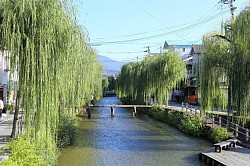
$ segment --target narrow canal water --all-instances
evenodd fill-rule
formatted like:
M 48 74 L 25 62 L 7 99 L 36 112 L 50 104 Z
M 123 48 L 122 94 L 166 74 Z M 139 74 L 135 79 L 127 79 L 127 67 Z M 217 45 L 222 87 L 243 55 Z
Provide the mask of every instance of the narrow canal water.
M 58 166 L 63 166 L 192 166 L 203 165 L 198 158 L 198 153 L 202 150 L 204 150 L 212 145 L 207 141 L 186 135 L 174 128 L 166 124 L 153 120 L 146 115 L 138 113 L 136 118 L 133 118 L 131 114 L 132 110 L 127 108 L 115 108 L 115 117 L 111 118 L 109 108 L 99 108 L 92 111 L 92 119 L 83 118 L 77 131 L 78 135 L 76 140 L 73 145 L 62 149 L 59 158 Z M 117 104 L 121 101 L 116 97 L 103 97 L 97 104 L 104 105 Z

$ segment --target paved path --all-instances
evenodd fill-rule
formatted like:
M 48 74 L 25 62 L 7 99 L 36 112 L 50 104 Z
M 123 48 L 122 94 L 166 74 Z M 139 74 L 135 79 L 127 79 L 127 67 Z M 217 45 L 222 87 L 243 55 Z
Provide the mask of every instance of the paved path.
M 1 148 L 7 144 L 11 134 L 12 128 L 13 119 L 13 115 L 8 115 L 5 113 L 3 113 L 2 118 L 0 120 L 0 148 Z
M 8 144 L 12 129 L 13 117 L 14 117 L 13 113 L 12 115 L 7 115 L 5 112 L 4 114 L 3 112 L 2 117 L 0 120 L 0 149 L 4 147 L 7 143 Z M 0 155 L 0 163 L 7 158 L 8 158 L 9 154 L 8 153 L 4 153 L 1 157 Z
M 196 114 L 200 114 L 200 106 L 196 105 L 185 104 L 183 105 L 184 107 L 182 110 L 182 103 L 178 103 L 170 101 L 168 103 L 168 108 L 179 111 L 184 111 L 189 114 L 195 115 Z

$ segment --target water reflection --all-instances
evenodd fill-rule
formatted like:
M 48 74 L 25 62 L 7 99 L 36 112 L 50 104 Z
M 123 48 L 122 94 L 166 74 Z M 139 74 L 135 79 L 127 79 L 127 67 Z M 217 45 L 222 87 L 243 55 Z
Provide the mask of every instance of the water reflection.
M 198 159 L 197 154 L 211 145 L 211 144 L 204 140 L 198 139 L 184 134 L 172 127 L 162 123 L 153 120 L 142 114 L 138 114 L 137 118 L 133 118 L 131 114 L 132 110 L 125 108 L 115 108 L 115 118 L 110 117 L 110 108 L 100 108 L 92 111 L 93 114 L 91 119 L 86 118 L 81 121 L 79 126 L 77 140 L 73 145 L 62 150 L 59 159 L 58 165 L 63 166 L 76 166 L 95 165 L 100 166 L 104 165 L 113 166 L 122 165 L 127 166 L 134 165 L 138 166 L 153 165 L 159 166 L 172 165 L 189 166 L 202 165 Z M 109 98 L 102 98 L 98 104 L 115 104 L 119 103 L 119 99 L 115 97 L 111 97 Z

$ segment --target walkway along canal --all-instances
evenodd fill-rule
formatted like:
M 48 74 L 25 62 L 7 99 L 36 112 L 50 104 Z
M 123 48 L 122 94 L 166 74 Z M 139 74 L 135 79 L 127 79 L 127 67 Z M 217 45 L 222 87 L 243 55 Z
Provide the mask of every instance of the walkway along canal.
M 77 137 L 75 143 L 71 146 L 62 149 L 59 158 L 58 165 L 61 166 L 114 166 L 127 166 L 131 165 L 142 166 L 148 165 L 153 166 L 164 166 L 168 165 L 185 166 L 189 166 L 204 165 L 198 158 L 199 152 L 213 145 L 207 141 L 183 134 L 181 131 L 166 124 L 158 122 L 150 118 L 146 115 L 138 113 L 136 117 L 131 116 L 131 108 L 116 108 L 114 119 L 110 115 L 110 108 L 104 108 L 96 108 L 92 111 L 92 115 L 91 119 L 83 118 L 80 123 L 77 133 Z M 107 104 L 108 105 L 117 104 L 121 101 L 116 97 L 105 97 L 95 104 L 103 105 Z

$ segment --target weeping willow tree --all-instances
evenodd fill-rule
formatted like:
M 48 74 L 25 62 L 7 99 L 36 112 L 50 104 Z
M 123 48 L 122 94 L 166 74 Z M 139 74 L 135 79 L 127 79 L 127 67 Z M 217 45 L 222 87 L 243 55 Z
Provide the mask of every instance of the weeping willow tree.
M 204 113 L 211 110 L 224 109 L 227 107 L 227 89 L 228 83 L 226 75 L 226 63 L 225 59 L 227 59 L 229 46 L 228 42 L 220 38 L 214 36 L 219 33 L 214 33 L 212 34 L 207 34 L 203 39 L 203 52 L 204 52 L 201 58 L 202 64 L 201 71 L 200 79 L 199 77 L 201 96 L 201 114 L 205 114 Z
M 48 161 L 48 165 L 55 165 L 56 151 L 57 126 L 59 121 L 59 114 L 63 113 L 72 114 L 75 107 L 84 104 L 89 101 L 89 96 L 94 94 L 97 99 L 101 96 L 102 91 L 101 82 L 102 67 L 96 60 L 96 56 L 92 49 L 87 44 L 82 31 L 75 21 L 74 12 L 71 5 L 68 1 L 60 0 L 1 0 L 1 4 L 3 8 L 2 18 L 2 22 L 0 26 L 0 45 L 10 52 L 11 68 L 12 73 L 17 69 L 18 75 L 19 92 L 22 97 L 22 105 L 25 115 L 25 124 L 26 132 L 30 141 L 36 145 L 45 161 Z
M 201 88 L 200 86 L 202 97 L 201 106 L 204 114 L 206 111 L 220 107 L 221 108 L 227 107 L 228 113 L 237 112 L 232 116 L 236 118 L 236 122 L 244 125 L 249 117 L 248 113 L 250 110 L 250 65 L 250 28 L 250 9 L 247 8 L 239 14 L 232 22 L 232 28 L 231 32 L 225 34 L 226 40 L 213 36 L 215 35 L 205 36 L 204 39 L 204 48 L 201 80 Z M 227 95 L 224 95 L 224 91 L 223 87 L 227 87 Z M 219 107 L 217 103 L 220 103 Z M 224 102 L 226 98 L 226 103 Z
M 238 15 L 232 25 L 231 39 L 230 48 L 229 62 L 227 67 L 228 73 L 229 84 L 228 95 L 228 108 L 231 110 L 235 110 L 237 119 L 238 122 L 244 124 L 249 117 L 248 113 L 250 110 L 250 28 L 249 30 L 250 24 L 250 8 L 248 7 Z
M 152 57 L 148 57 L 141 62 L 132 62 L 127 64 L 123 66 L 120 73 L 117 78 L 117 92 L 120 97 L 125 96 L 131 97 L 135 101 L 138 103 L 142 103 L 146 102 L 147 103 L 149 99 L 153 96 L 162 104 L 163 102 L 168 100 L 170 93 L 180 80 L 186 77 L 186 68 L 184 63 L 178 55 L 174 52 L 165 53 L 167 54 Z

